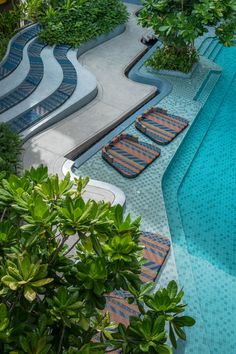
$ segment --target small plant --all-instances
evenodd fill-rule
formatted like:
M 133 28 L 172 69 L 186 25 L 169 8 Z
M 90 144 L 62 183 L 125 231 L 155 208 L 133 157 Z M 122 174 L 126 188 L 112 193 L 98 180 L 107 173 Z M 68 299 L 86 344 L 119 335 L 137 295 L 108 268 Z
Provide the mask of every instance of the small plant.
M 142 248 L 139 243 L 140 233 L 139 229 L 140 219 L 132 220 L 129 215 L 125 217 L 121 206 L 112 207 L 108 204 L 101 202 L 97 203 L 93 201 L 83 202 L 82 193 L 88 179 L 78 179 L 72 182 L 68 174 L 62 181 L 57 176 L 49 176 L 46 167 L 41 166 L 26 171 L 22 177 L 12 175 L 7 179 L 2 180 L 0 188 L 0 212 L 8 216 L 0 221 L 0 342 L 0 353 L 57 354 L 94 353 L 103 354 L 111 350 L 122 349 L 123 353 L 172 353 L 171 349 L 167 342 L 167 337 L 171 339 L 173 346 L 176 346 L 176 337 L 186 339 L 183 327 L 194 325 L 194 320 L 186 316 L 180 316 L 186 305 L 182 304 L 183 291 L 178 291 L 176 283 L 172 281 L 167 288 L 153 292 L 152 284 L 143 285 L 139 277 L 142 260 Z M 104 313 L 106 295 L 116 289 L 122 289 L 130 293 L 128 301 L 137 303 L 141 314 L 140 318 L 130 318 L 130 326 L 126 329 L 122 324 L 118 326 L 111 322 L 109 313 Z M 165 328 L 165 323 L 169 323 L 169 334 Z
M 178 287 L 175 281 L 171 281 L 166 288 L 160 289 L 154 293 L 153 286 L 154 285 L 149 283 L 141 286 L 138 293 L 136 289 L 130 288 L 130 293 L 134 296 L 128 297 L 129 303 L 136 302 L 142 315 L 140 318 L 134 317 L 130 317 L 130 324 L 127 329 L 121 323 L 118 327 L 118 334 L 113 335 L 118 339 L 122 339 L 122 353 L 157 353 L 159 354 L 172 353 L 172 351 L 166 343 L 167 338 L 169 338 L 173 347 L 177 348 L 177 337 L 181 338 L 182 340 L 186 340 L 186 335 L 183 329 L 186 326 L 193 326 L 195 323 L 194 319 L 188 316 L 181 316 L 179 315 L 185 311 L 186 305 L 181 302 L 184 294 L 183 290 L 178 291 Z M 169 328 L 168 334 L 166 328 L 167 323 Z
M 180 71 L 184 73 L 190 72 L 194 64 L 198 62 L 199 57 L 197 52 L 194 47 L 189 47 L 179 50 L 173 47 L 163 47 L 159 48 L 146 60 L 145 65 L 150 67 L 156 70 L 161 70 L 164 68 L 167 70 L 171 70 Z
M 7 124 L 1 122 L 0 127 L 0 179 L 8 177 L 12 174 L 16 173 L 20 165 L 21 146 L 22 144 L 21 140 L 18 134 L 14 133 L 8 126 Z

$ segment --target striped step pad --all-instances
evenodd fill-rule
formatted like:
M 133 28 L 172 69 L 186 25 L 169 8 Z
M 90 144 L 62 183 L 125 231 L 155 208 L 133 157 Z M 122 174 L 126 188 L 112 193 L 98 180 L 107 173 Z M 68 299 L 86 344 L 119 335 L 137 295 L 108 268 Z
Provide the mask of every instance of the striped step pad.
M 157 158 L 159 157 L 161 152 L 159 148 L 147 143 L 138 141 L 138 138 L 129 134 L 124 133 L 114 139 L 102 149 L 102 158 L 106 161 L 120 173 L 125 177 L 130 178 L 136 177 L 149 165 Z
M 43 62 L 40 55 L 42 50 L 46 45 L 42 43 L 41 44 L 37 38 L 30 45 L 28 49 L 28 54 L 30 65 L 30 70 L 24 81 L 13 90 L 8 93 L 1 98 L 0 99 L 0 114 L 18 104 L 32 94 L 42 80 L 44 72 Z
M 187 119 L 168 113 L 167 111 L 157 107 L 153 107 L 149 110 L 145 111 L 142 115 L 138 116 L 135 122 L 135 127 L 158 144 L 167 144 L 171 142 L 175 137 L 187 127 L 189 123 Z
M 55 47 L 54 51 L 54 55 L 61 67 L 63 72 L 63 79 L 60 85 L 51 95 L 28 110 L 8 122 L 13 130 L 19 133 L 42 120 L 45 117 L 57 109 L 65 103 L 72 95 L 77 85 L 77 74 L 76 70 L 73 65 L 67 57 L 67 53 L 70 47 L 68 46 L 61 45 Z
M 4 79 L 6 77 L 12 73 L 18 66 L 22 60 L 23 56 L 23 51 L 26 44 L 38 34 L 40 30 L 40 26 L 38 24 L 34 24 L 34 25 L 28 27 L 28 28 L 21 31 L 14 37 L 10 46 L 9 52 L 8 53 L 6 59 L 5 58 L 0 66 L 0 80 Z
M 170 249 L 170 243 L 169 239 L 158 234 L 151 233 L 147 232 L 143 232 L 141 238 L 141 242 L 145 248 L 144 249 L 144 257 L 146 261 L 141 270 L 141 274 L 140 276 L 143 282 L 148 282 L 155 281 L 161 270 L 168 256 Z M 126 299 L 130 296 L 129 292 L 121 291 L 117 290 L 108 295 L 106 305 L 105 312 L 110 312 L 111 320 L 116 323 L 122 323 L 126 326 L 130 325 L 129 324 L 129 316 L 139 316 L 139 312 L 138 308 L 136 304 L 129 304 Z M 148 274 L 148 277 L 145 276 Z

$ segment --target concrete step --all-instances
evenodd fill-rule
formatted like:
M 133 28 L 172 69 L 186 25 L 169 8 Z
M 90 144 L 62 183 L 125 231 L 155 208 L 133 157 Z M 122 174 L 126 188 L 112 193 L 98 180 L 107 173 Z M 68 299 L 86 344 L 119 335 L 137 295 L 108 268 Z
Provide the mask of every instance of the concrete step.
M 213 51 L 214 51 L 218 44 L 218 40 L 214 39 L 212 41 L 206 50 L 203 55 L 207 58 L 209 58 Z
M 74 91 L 77 85 L 77 74 L 74 66 L 67 57 L 67 53 L 70 47 L 68 46 L 59 45 L 55 47 L 54 51 L 54 55 L 57 61 L 60 65 L 62 69 L 63 75 L 62 81 L 59 87 L 49 96 L 28 110 L 17 116 L 9 121 L 8 123 L 15 131 L 19 133 L 28 128 L 32 125 L 36 123 L 52 112 L 57 109 L 62 105 L 70 98 Z
M 223 47 L 221 43 L 218 42 L 217 45 L 211 53 L 209 57 L 209 59 L 213 60 L 214 61 L 220 52 L 222 48 Z
M 26 98 L 22 101 L 16 105 L 12 107 L 0 115 L 0 121 L 6 122 L 12 119 L 28 110 L 52 94 L 58 88 L 61 83 L 63 78 L 63 74 L 62 69 L 60 65 L 57 61 L 53 54 L 53 48 L 48 46 L 43 49 L 41 53 L 41 57 L 43 64 L 43 77 L 41 81 L 34 91 Z M 23 74 L 21 75 L 22 79 L 20 84 L 19 83 L 19 74 L 17 70 L 4 80 L 11 84 L 11 88 L 14 84 L 14 81 L 18 81 L 16 86 L 19 86 L 25 79 Z M 27 77 L 27 72 L 25 77 Z
M 43 49 L 46 45 L 38 41 L 36 38 L 28 47 L 28 53 L 29 62 L 30 66 L 28 74 L 24 80 L 20 84 L 15 86 L 15 88 L 6 94 L 0 97 L 0 114 L 6 111 L 12 107 L 18 104 L 32 94 L 38 86 L 41 81 L 43 77 L 44 71 L 44 67 L 43 62 L 41 57 L 41 53 Z M 14 73 L 11 75 L 14 76 Z
M 198 48 L 198 50 L 199 54 L 203 56 L 205 52 L 206 52 L 208 48 L 211 44 L 214 38 L 215 37 L 208 37 L 204 40 L 203 41 Z
M 21 62 L 23 57 L 23 51 L 26 44 L 35 37 L 36 37 L 40 29 L 38 24 L 34 24 L 24 29 L 16 34 L 10 42 L 8 48 L 7 52 L 3 60 L 0 65 L 0 80 L 4 79 L 6 77 L 14 72 Z
M 202 105 L 204 105 L 211 93 L 220 77 L 221 73 L 220 72 L 212 71 L 208 74 L 208 75 L 195 97 L 194 99 L 202 103 Z

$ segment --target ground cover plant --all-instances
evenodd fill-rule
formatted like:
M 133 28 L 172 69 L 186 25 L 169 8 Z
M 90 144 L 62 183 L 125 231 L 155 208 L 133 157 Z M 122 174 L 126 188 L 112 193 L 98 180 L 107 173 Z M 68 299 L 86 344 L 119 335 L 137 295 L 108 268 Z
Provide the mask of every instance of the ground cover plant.
M 29 18 L 39 22 L 42 28 L 40 35 L 41 40 L 50 45 L 59 44 L 67 44 L 73 47 L 78 47 L 83 43 L 95 38 L 102 34 L 111 32 L 117 26 L 126 22 L 128 15 L 126 7 L 120 0 L 70 0 L 60 1 L 28 0 L 25 6 L 25 12 Z
M 163 48 L 157 50 L 146 64 L 158 70 L 162 69 L 179 70 L 185 72 L 189 72 L 198 59 L 198 54 L 194 46 L 194 40 L 208 31 L 207 26 L 211 26 L 215 28 L 217 36 L 220 42 L 226 46 L 233 45 L 236 32 L 236 0 L 230 0 L 221 1 L 215 0 L 183 0 L 179 1 L 173 0 L 144 0 L 144 6 L 139 15 L 139 22 L 145 27 L 151 27 L 162 42 Z
M 20 166 L 21 147 L 22 143 L 21 138 L 9 128 L 7 124 L 1 122 L 0 127 L 0 179 L 9 177 L 12 174 L 16 174 Z
M 139 241 L 140 233 L 139 229 L 140 219 L 132 220 L 130 216 L 124 217 L 122 207 L 113 207 L 103 202 L 97 203 L 93 201 L 84 202 L 81 195 L 88 179 L 78 179 L 71 183 L 69 174 L 62 181 L 56 176 L 49 176 L 46 167 L 41 166 L 25 172 L 22 177 L 12 176 L 2 180 L 0 188 L 0 213 L 5 216 L 0 221 L 0 353 L 56 354 L 63 353 L 72 354 L 79 353 L 86 354 L 93 353 L 100 354 L 119 348 L 126 354 L 152 353 L 167 354 L 173 352 L 166 338 L 171 340 L 173 347 L 177 345 L 176 338 L 187 339 L 183 327 L 194 325 L 194 320 L 190 317 L 183 315 L 186 306 L 183 302 L 183 290 L 178 290 L 177 284 L 173 281 L 165 288 L 153 292 L 153 284 L 143 284 L 138 277 L 143 259 Z M 137 301 L 142 317 L 132 317 L 128 329 L 121 324 L 117 326 L 111 323 L 109 313 L 103 312 L 106 300 L 106 295 L 115 289 L 129 290 L 129 302 Z
M 21 11 L 19 6 L 15 6 L 9 11 L 2 11 L 0 14 L 0 59 L 1 61 L 6 52 L 8 43 L 11 38 L 14 34 L 16 30 L 20 28 Z

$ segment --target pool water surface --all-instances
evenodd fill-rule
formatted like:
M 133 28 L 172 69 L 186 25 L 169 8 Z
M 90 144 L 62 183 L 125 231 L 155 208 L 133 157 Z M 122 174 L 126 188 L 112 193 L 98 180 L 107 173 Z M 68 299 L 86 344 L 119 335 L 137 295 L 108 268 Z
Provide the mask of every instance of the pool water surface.
M 236 354 L 236 348 L 236 239 L 236 47 L 231 48 L 223 48 L 216 61 L 222 68 L 222 74 L 213 92 L 198 116 L 194 125 L 187 135 L 169 167 L 163 181 L 163 189 L 172 238 L 174 245 L 178 272 L 180 281 L 186 290 L 187 301 L 190 308 L 197 306 L 193 302 L 197 296 L 205 329 L 205 335 L 199 332 L 199 340 L 202 335 L 209 348 L 209 352 L 216 354 Z M 199 138 L 203 134 L 202 129 L 210 123 L 210 125 L 195 153 L 190 164 L 185 163 L 193 153 L 193 148 L 199 145 Z M 181 183 L 173 188 L 174 175 L 183 173 Z M 191 268 L 191 279 L 187 274 L 186 265 L 186 257 Z M 196 290 L 195 297 L 190 291 L 193 286 Z M 196 354 L 200 353 L 192 348 L 189 352 Z M 173 207 L 174 203 L 178 207 L 178 211 Z

